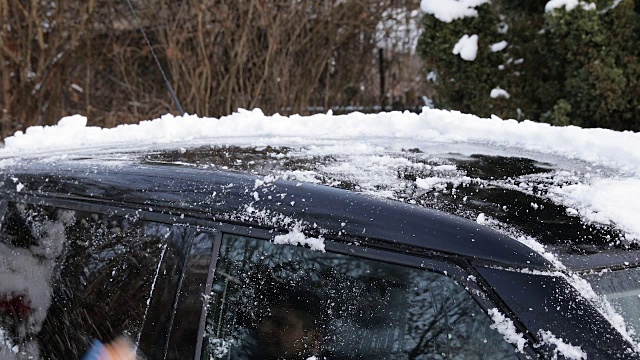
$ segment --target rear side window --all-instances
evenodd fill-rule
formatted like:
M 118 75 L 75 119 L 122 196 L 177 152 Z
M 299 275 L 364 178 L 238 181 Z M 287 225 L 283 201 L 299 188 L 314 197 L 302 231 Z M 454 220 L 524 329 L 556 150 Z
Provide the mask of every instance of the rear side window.
M 449 359 L 516 359 L 514 348 L 503 340 L 501 335 L 491 328 L 491 321 L 467 292 L 448 277 L 437 273 L 338 254 L 319 252 L 304 248 L 285 245 L 275 245 L 267 241 L 237 236 L 224 235 L 210 296 L 202 358 L 223 359 L 323 359 Z
M 4 219 L 0 243 L 0 302 L 7 306 L 0 305 L 0 327 L 4 335 L 5 345 L 9 344 L 14 355 L 22 354 L 37 359 L 71 359 L 83 356 L 92 339 L 108 340 L 123 333 L 128 333 L 135 342 L 138 338 L 144 322 L 153 283 L 158 276 L 159 265 L 171 227 L 167 225 L 145 221 L 132 217 L 125 217 L 31 205 L 10 204 Z

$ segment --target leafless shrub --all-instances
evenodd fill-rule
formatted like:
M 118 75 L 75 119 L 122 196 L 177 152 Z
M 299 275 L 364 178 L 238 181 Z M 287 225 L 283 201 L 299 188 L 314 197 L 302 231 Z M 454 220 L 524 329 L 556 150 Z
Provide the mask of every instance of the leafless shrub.
M 339 105 L 372 105 L 380 102 L 376 50 L 379 45 L 385 17 L 398 16 L 389 8 L 417 9 L 418 0 L 180 0 L 139 0 L 134 3 L 185 110 L 204 116 L 222 116 L 241 108 L 261 107 L 265 113 L 303 113 L 311 111 L 310 107 L 327 108 Z M 124 1 L 88 0 L 82 2 L 67 0 L 0 0 L 0 135 L 5 136 L 26 126 L 51 124 L 61 117 L 74 113 L 86 114 L 94 125 L 109 126 L 156 117 L 175 108 L 143 39 Z M 389 48 L 387 59 L 392 61 L 398 51 Z

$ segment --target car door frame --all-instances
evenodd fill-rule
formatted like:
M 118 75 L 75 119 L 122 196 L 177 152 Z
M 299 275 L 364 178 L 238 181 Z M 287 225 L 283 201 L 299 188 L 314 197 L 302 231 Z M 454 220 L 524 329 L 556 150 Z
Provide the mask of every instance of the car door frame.
M 523 351 L 514 353 L 521 359 L 534 359 L 543 358 L 543 355 L 532 346 L 535 342 L 529 331 L 516 319 L 512 317 L 512 313 L 500 299 L 482 279 L 472 265 L 464 258 L 448 254 L 413 252 L 406 250 L 402 252 L 380 249 L 359 243 L 353 243 L 341 238 L 337 238 L 329 240 L 325 239 L 325 250 L 329 252 L 424 270 L 441 274 L 450 278 L 463 287 L 482 309 L 487 317 L 489 309 L 497 309 L 514 323 L 518 331 L 522 334 L 526 341 Z M 274 236 L 284 233 L 274 229 L 259 228 L 248 224 L 237 224 L 217 222 L 211 225 L 220 232 L 220 244 L 224 234 L 243 236 L 268 241 L 272 240 Z M 200 360 L 203 342 L 199 341 L 195 359 Z M 204 326 L 198 334 L 198 339 L 202 339 L 204 335 Z M 217 259 L 212 261 L 212 267 L 217 263 Z M 221 244 L 214 246 L 219 250 Z M 215 269 L 212 276 L 215 277 Z M 514 351 L 517 350 L 514 344 Z

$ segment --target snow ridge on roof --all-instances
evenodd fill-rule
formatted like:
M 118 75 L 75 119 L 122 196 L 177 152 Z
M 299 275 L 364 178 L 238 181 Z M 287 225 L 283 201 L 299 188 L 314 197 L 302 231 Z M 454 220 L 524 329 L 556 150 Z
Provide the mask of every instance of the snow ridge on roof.
M 154 120 L 108 128 L 87 126 L 87 119 L 79 115 L 64 118 L 55 126 L 34 126 L 5 139 L 5 147 L 0 150 L 0 157 L 15 156 L 54 150 L 86 149 L 124 145 L 132 147 L 148 144 L 164 145 L 168 148 L 187 145 L 197 141 L 233 143 L 233 139 L 252 137 L 262 139 L 291 138 L 316 140 L 325 139 L 359 139 L 371 137 L 424 140 L 477 142 L 516 147 L 544 153 L 560 155 L 622 169 L 632 173 L 640 174 L 640 133 L 627 131 L 621 132 L 603 129 L 583 129 L 575 126 L 559 127 L 529 121 L 503 120 L 495 116 L 488 119 L 453 111 L 431 109 L 425 107 L 421 114 L 394 112 L 374 114 L 351 113 L 346 115 L 320 114 L 308 116 L 293 115 L 288 117 L 279 115 L 265 116 L 259 108 L 251 111 L 241 109 L 231 115 L 220 118 L 202 118 L 195 115 L 175 116 L 168 114 Z
M 95 151 L 121 152 L 125 150 L 144 150 L 149 148 L 178 149 L 203 145 L 229 145 L 254 146 L 259 145 L 292 146 L 317 155 L 323 151 L 360 160 L 378 145 L 394 150 L 420 148 L 426 144 L 463 143 L 487 144 L 506 148 L 560 156 L 606 167 L 611 171 L 584 174 L 585 179 L 573 181 L 568 185 L 561 179 L 549 189 L 547 196 L 554 202 L 570 207 L 573 212 L 588 222 L 612 225 L 622 230 L 630 241 L 640 240 L 640 224 L 635 220 L 640 211 L 640 133 L 615 131 L 602 129 L 584 129 L 573 126 L 559 127 L 528 121 L 503 120 L 494 116 L 488 119 L 453 111 L 424 108 L 421 114 L 394 112 L 374 114 L 354 113 L 336 116 L 331 113 L 306 116 L 265 116 L 261 110 L 240 110 L 232 115 L 220 118 L 203 118 L 193 115 L 179 117 L 165 115 L 158 119 L 107 129 L 87 126 L 87 118 L 77 115 L 61 119 L 58 125 L 32 127 L 5 140 L 5 148 L 0 149 L 0 167 L 16 164 L 20 158 L 49 156 L 53 153 L 90 155 Z M 331 171 L 341 174 L 345 171 L 354 179 L 361 181 L 361 188 L 375 190 L 375 195 L 389 197 L 390 193 L 377 190 L 375 179 L 395 178 L 399 166 L 406 163 L 406 159 L 365 156 L 365 158 L 377 163 L 345 164 Z M 432 179 L 434 191 L 452 181 L 456 184 L 465 179 Z M 417 186 L 426 185 L 427 179 L 419 178 Z

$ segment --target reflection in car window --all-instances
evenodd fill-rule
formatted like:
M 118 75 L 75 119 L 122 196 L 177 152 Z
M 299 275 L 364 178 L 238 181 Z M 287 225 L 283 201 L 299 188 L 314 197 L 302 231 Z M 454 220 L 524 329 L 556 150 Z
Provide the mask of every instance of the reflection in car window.
M 125 332 L 135 340 L 141 328 L 153 279 L 163 246 L 163 240 L 170 234 L 170 226 L 137 219 L 41 206 L 10 204 L 3 225 L 0 243 L 0 261 L 7 266 L 0 271 L 0 302 L 15 303 L 15 305 L 0 307 L 0 327 L 14 348 L 11 357 L 0 357 L 10 359 L 21 354 L 33 359 L 71 359 L 81 357 L 89 346 L 93 338 L 108 340 Z
M 306 359 L 314 356 L 318 359 L 509 359 L 516 358 L 514 350 L 496 331 L 490 328 L 491 321 L 465 290 L 448 277 L 432 272 L 337 254 L 317 252 L 304 248 L 285 245 L 275 245 L 267 241 L 228 235 L 224 235 L 210 296 L 202 358 L 224 359 Z
M 615 271 L 607 271 L 599 273 L 585 275 L 585 279 L 592 285 L 594 291 L 605 296 L 615 309 L 619 313 L 624 317 L 626 323 L 638 340 L 638 331 L 640 331 L 640 268 L 633 268 Z

